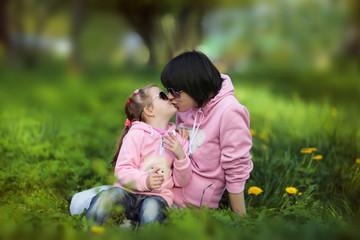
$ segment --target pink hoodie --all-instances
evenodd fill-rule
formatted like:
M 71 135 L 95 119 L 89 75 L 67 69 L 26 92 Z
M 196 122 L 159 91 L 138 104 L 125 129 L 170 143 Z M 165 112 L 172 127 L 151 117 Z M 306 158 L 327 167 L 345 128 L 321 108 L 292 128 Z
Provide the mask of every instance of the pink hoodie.
M 191 178 L 191 166 L 189 156 L 181 160 L 176 160 L 175 155 L 162 147 L 163 137 L 149 125 L 143 122 L 135 121 L 126 135 L 123 140 L 123 144 L 119 153 L 115 168 L 115 175 L 117 180 L 113 185 L 137 194 L 154 195 L 158 195 L 164 198 L 168 203 L 170 207 L 172 206 L 174 197 L 171 189 L 174 185 L 177 187 L 183 187 L 187 185 Z M 148 175 L 146 172 L 139 170 L 142 168 L 143 160 L 148 156 L 161 156 L 168 159 L 172 164 L 172 175 L 169 179 L 165 180 L 160 189 L 151 191 L 147 188 L 146 181 Z M 175 134 L 182 146 L 186 156 L 188 156 L 188 146 L 189 142 L 181 137 L 180 134 Z M 165 135 L 176 129 L 175 124 L 169 122 L 169 127 Z
M 175 203 L 179 206 L 186 207 L 185 202 L 199 207 L 206 205 L 211 208 L 217 208 L 225 189 L 231 193 L 239 193 L 244 191 L 244 186 L 246 181 L 249 177 L 253 166 L 251 159 L 250 150 L 252 146 L 252 138 L 249 128 L 250 123 L 249 114 L 246 108 L 233 96 L 234 92 L 234 88 L 230 79 L 227 75 L 222 74 L 223 82 L 222 87 L 216 96 L 212 99 L 202 108 L 193 108 L 186 112 L 178 112 L 176 120 L 178 128 L 187 128 L 190 132 L 190 151 L 191 156 L 192 178 L 189 184 L 184 187 L 177 186 L 172 189 L 175 197 Z

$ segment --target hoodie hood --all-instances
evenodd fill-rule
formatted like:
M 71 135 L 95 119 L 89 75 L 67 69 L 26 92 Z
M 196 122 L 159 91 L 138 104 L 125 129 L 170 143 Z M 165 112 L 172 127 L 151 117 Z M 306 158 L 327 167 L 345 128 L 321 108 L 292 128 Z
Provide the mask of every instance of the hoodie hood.
M 141 130 L 153 137 L 160 137 L 161 135 L 150 125 L 144 122 L 138 121 L 134 121 L 133 123 L 132 121 L 131 127 L 129 131 L 140 130 Z M 173 123 L 169 122 L 168 127 L 168 128 L 166 131 L 166 133 L 170 131 L 172 131 L 176 129 L 176 125 Z
M 144 122 L 138 121 L 134 121 L 133 123 L 132 121 L 131 127 L 129 131 L 138 131 L 138 130 L 142 131 L 148 135 L 145 136 L 152 138 L 156 138 L 160 139 L 159 145 L 158 147 L 159 151 L 159 155 L 162 155 L 164 150 L 163 145 L 163 136 L 161 136 L 159 132 L 155 130 L 152 126 Z M 174 135 L 176 135 L 175 128 L 176 130 L 176 126 L 175 124 L 170 122 L 168 125 L 168 128 L 165 133 L 166 134 L 169 132 L 173 132 Z
M 190 154 L 191 154 L 196 150 L 192 147 L 199 129 L 205 118 L 212 109 L 227 96 L 233 96 L 234 92 L 234 88 L 232 83 L 230 77 L 224 74 L 221 74 L 221 77 L 223 80 L 222 86 L 220 90 L 204 107 L 198 108 L 194 108 L 192 109 L 192 113 L 194 120 L 192 130 L 190 136 L 190 143 L 189 150 Z
M 234 87 L 229 76 L 224 74 L 221 74 L 221 77 L 223 80 L 222 86 L 220 90 L 205 106 L 201 108 L 202 112 L 206 115 L 212 109 L 224 98 L 231 95 L 234 95 Z M 196 112 L 200 109 L 198 108 L 193 108 L 193 111 Z

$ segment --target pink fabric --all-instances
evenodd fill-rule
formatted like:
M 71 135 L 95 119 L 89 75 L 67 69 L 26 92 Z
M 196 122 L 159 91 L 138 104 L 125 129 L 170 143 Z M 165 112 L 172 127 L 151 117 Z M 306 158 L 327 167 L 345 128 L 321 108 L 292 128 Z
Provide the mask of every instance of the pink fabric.
M 168 130 L 157 129 L 159 128 L 153 127 L 154 130 L 158 132 L 161 136 L 164 136 L 167 131 Z
M 218 94 L 199 111 L 198 107 L 185 112 L 178 112 L 176 120 L 179 129 L 184 127 L 192 131 L 195 118 L 197 118 L 196 128 L 200 123 L 200 126 L 195 138 L 195 143 L 191 145 L 195 150 L 191 156 L 192 179 L 189 184 L 184 187 L 174 187 L 173 191 L 175 198 L 175 203 L 179 206 L 186 207 L 185 203 L 197 206 L 206 205 L 211 208 L 217 208 L 223 194 L 225 190 L 231 193 L 239 193 L 244 191 L 244 186 L 253 168 L 250 152 L 252 145 L 252 137 L 250 133 L 250 120 L 248 110 L 242 105 L 238 101 L 234 96 L 234 88 L 230 79 L 227 75 L 222 75 L 223 81 L 222 87 Z
M 114 186 L 120 187 L 134 193 L 149 195 L 158 195 L 164 198 L 168 203 L 171 207 L 173 203 L 173 194 L 171 190 L 172 186 L 183 187 L 187 185 L 191 178 L 191 166 L 189 157 L 178 161 L 171 152 L 163 148 L 162 147 L 162 136 L 149 125 L 143 122 L 134 121 L 129 131 L 123 140 L 123 144 L 119 153 L 115 168 L 115 175 L 117 180 L 114 184 Z M 169 179 L 165 180 L 160 189 L 151 191 L 147 188 L 146 181 L 148 174 L 140 170 L 142 166 L 144 158 L 151 155 L 152 156 L 158 156 L 160 155 L 168 159 L 173 164 L 172 175 Z M 188 156 L 188 140 L 183 139 L 179 134 L 176 135 L 184 149 L 186 156 Z M 169 127 L 166 134 L 176 129 L 175 124 L 169 122 Z

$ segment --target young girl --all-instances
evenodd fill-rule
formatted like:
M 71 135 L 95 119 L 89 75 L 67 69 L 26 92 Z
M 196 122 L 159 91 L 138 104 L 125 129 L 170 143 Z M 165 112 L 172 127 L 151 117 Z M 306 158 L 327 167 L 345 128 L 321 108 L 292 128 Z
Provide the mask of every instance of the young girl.
M 183 187 L 187 185 L 191 177 L 191 169 L 190 160 L 188 156 L 188 141 L 175 132 L 175 124 L 169 123 L 170 119 L 174 116 L 177 110 L 169 101 L 167 95 L 154 85 L 150 85 L 134 92 L 125 105 L 125 111 L 128 119 L 125 124 L 125 128 L 119 140 L 119 145 L 112 163 L 115 168 L 115 175 L 117 180 L 109 190 L 105 190 L 96 195 L 91 201 L 90 206 L 85 215 L 88 219 L 92 219 L 98 224 L 103 224 L 112 210 L 114 206 L 118 205 L 122 206 L 128 219 L 132 220 L 139 221 L 141 225 L 157 221 L 162 222 L 165 217 L 163 210 L 173 205 L 173 195 L 171 189 L 174 185 L 179 187 Z M 159 157 L 167 159 L 172 164 L 172 177 L 166 180 L 156 167 L 149 173 L 142 171 L 141 169 L 146 158 L 155 158 Z

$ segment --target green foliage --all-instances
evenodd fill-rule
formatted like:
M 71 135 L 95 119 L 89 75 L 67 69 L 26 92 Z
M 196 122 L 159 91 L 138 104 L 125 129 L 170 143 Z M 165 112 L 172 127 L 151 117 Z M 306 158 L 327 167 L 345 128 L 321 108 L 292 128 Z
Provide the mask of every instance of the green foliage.
M 355 102 L 348 99 L 305 98 L 300 87 L 296 88 L 299 94 L 292 95 L 287 92 L 274 91 L 265 84 L 254 85 L 254 78 L 233 76 L 235 95 L 250 111 L 253 134 L 253 146 L 252 153 L 254 169 L 246 185 L 245 192 L 248 215 L 240 220 L 230 209 L 226 193 L 222 199 L 220 209 L 175 209 L 167 212 L 168 219 L 162 224 L 153 224 L 141 228 L 135 225 L 129 228 L 119 227 L 125 219 L 121 209 L 103 228 L 97 229 L 81 215 L 70 217 L 69 204 L 74 193 L 99 185 L 111 184 L 113 180 L 110 161 L 125 120 L 123 108 L 127 98 L 135 89 L 151 83 L 157 83 L 160 87 L 158 72 L 139 72 L 127 74 L 119 70 L 98 71 L 82 76 L 65 73 L 60 68 L 46 69 L 41 71 L 25 72 L 1 69 L 5 77 L 0 90 L 0 96 L 4 103 L 0 111 L 0 158 L 2 170 L 0 174 L 0 237 L 6 239 L 100 239 L 139 239 L 286 239 L 290 238 L 299 239 L 355 239 L 360 232 L 354 226 L 359 223 L 360 203 L 360 165 L 354 162 L 359 156 L 359 113 L 354 111 Z M 257 196 L 248 195 L 247 190 L 252 186 L 259 186 L 264 192 Z M 287 195 L 284 189 L 290 186 L 296 187 L 303 195 Z M 317 151 L 310 154 L 301 153 L 301 148 L 316 147 Z M 314 155 L 323 155 L 319 161 L 313 159 Z M 272 81 L 275 89 L 282 82 Z

